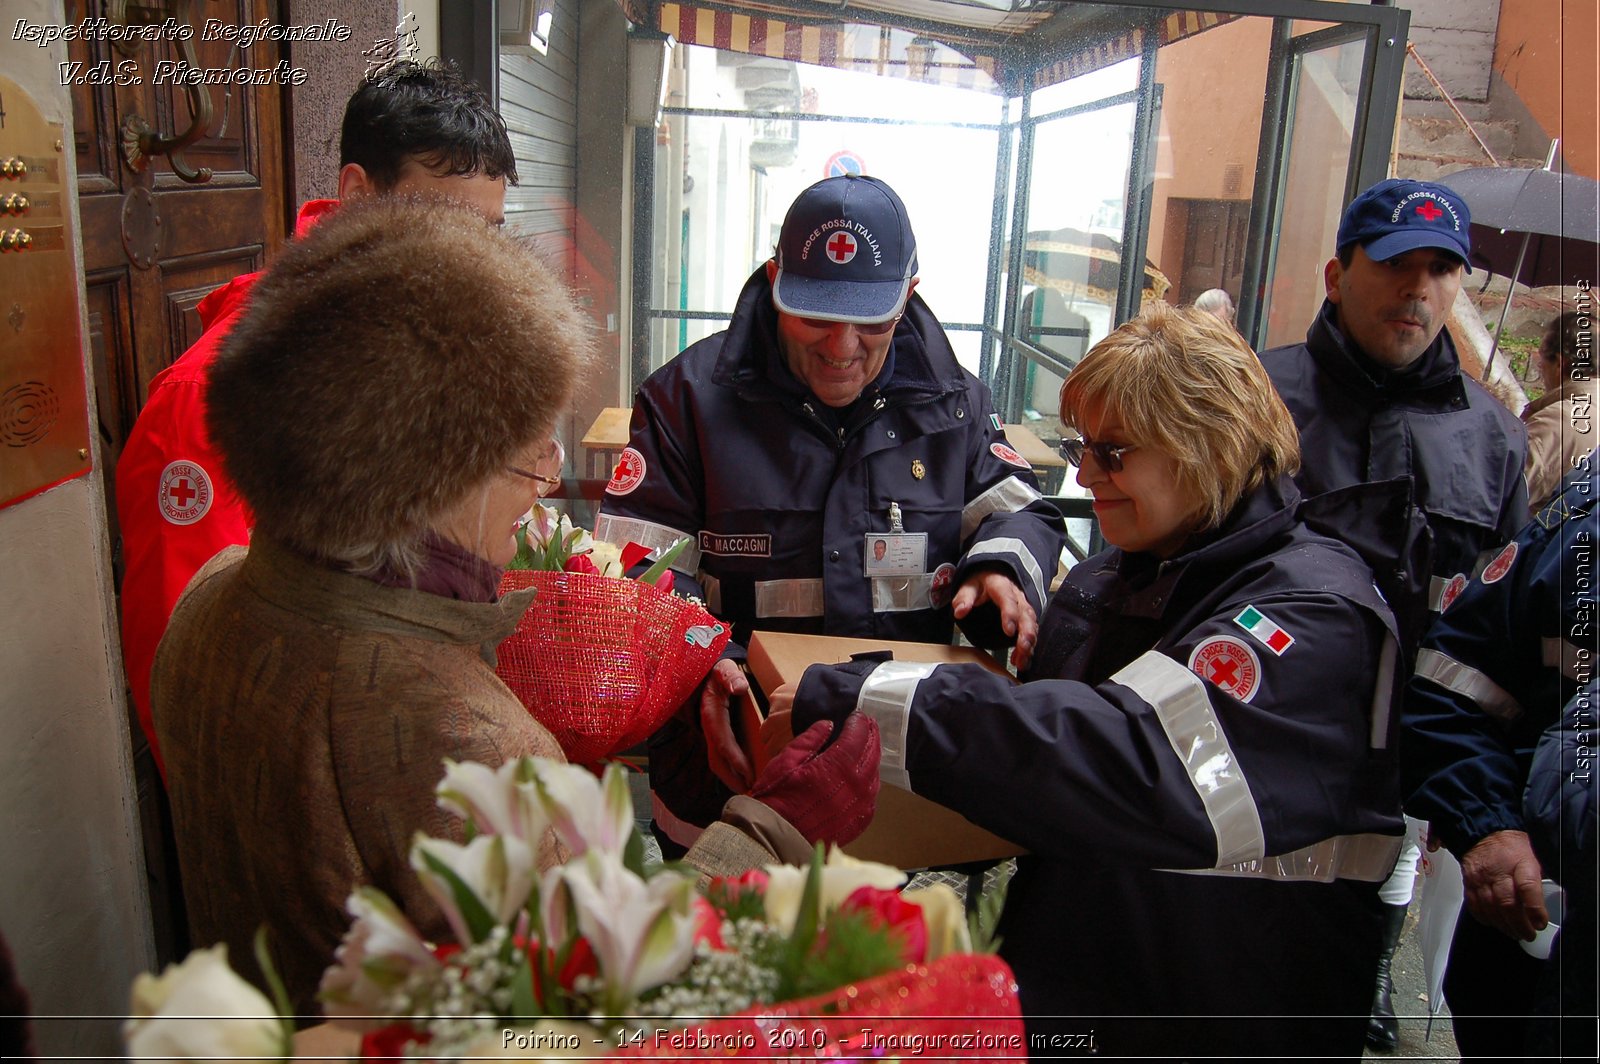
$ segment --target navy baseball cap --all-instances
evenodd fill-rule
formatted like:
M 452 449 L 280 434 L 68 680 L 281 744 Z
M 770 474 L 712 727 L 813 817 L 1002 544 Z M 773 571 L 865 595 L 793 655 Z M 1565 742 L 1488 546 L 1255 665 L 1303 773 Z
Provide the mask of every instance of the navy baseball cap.
M 789 208 L 780 233 L 776 259 L 778 269 L 773 284 L 773 301 L 779 310 L 790 315 L 861 324 L 875 324 L 889 320 L 900 312 L 917 265 L 915 240 L 903 202 L 887 184 L 875 178 L 850 174 L 824 179 L 804 190 Z
M 1440 248 L 1460 258 L 1470 273 L 1470 211 L 1458 193 L 1444 185 L 1403 179 L 1387 179 L 1360 193 L 1344 212 L 1337 234 L 1337 250 L 1342 253 L 1350 245 L 1359 244 L 1371 260 L 1386 260 L 1420 248 Z

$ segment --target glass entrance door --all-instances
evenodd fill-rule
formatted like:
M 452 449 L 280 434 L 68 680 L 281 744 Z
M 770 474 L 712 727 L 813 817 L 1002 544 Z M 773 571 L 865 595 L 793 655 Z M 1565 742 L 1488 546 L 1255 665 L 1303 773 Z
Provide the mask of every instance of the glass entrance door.
M 1374 88 L 1381 59 L 1396 50 L 1392 39 L 1379 36 L 1378 27 L 1299 22 L 1279 18 L 1274 28 L 1273 61 L 1258 173 L 1262 175 L 1253 209 L 1247 279 L 1256 278 L 1241 302 L 1241 320 L 1246 336 L 1258 350 L 1301 341 L 1324 299 L 1323 266 L 1335 253 L 1336 231 L 1342 209 L 1360 189 L 1386 176 L 1396 93 L 1387 87 L 1388 96 Z

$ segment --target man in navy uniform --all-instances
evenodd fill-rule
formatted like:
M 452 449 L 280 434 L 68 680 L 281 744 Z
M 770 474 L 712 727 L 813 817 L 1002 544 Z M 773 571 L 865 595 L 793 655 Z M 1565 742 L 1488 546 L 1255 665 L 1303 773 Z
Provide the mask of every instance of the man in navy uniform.
M 1367 557 L 1401 627 L 1405 669 L 1430 621 L 1520 528 L 1528 508 L 1523 469 L 1527 437 L 1517 418 L 1463 371 L 1445 325 L 1470 256 L 1470 215 L 1466 204 L 1445 185 L 1390 178 L 1364 191 L 1346 208 L 1336 236 L 1336 256 L 1325 265 L 1326 300 L 1303 343 L 1267 351 L 1260 357 L 1301 432 L 1302 466 L 1296 479 L 1306 497 L 1341 492 L 1311 505 L 1330 519 L 1321 528 L 1348 541 Z M 1410 900 L 1418 849 L 1409 844 L 1385 890 L 1386 948 L 1377 977 L 1369 1042 L 1390 1050 L 1399 1042 L 1388 970 Z M 1395 503 L 1384 523 L 1353 507 L 1363 489 L 1383 482 Z M 1368 548 L 1376 540 L 1382 557 Z
M 1468 585 L 1424 639 L 1402 713 L 1402 772 L 1409 811 L 1429 819 L 1433 835 L 1460 858 L 1466 905 L 1453 939 L 1444 988 L 1462 1058 L 1519 1057 L 1559 1043 L 1563 1059 L 1595 1059 L 1594 992 L 1558 1033 L 1549 1015 L 1530 1024 L 1514 1019 L 1537 1014 L 1540 982 L 1561 987 L 1570 1006 L 1575 988 L 1594 981 L 1594 939 L 1568 935 L 1571 928 L 1594 927 L 1594 893 L 1580 888 L 1594 877 L 1592 845 L 1586 863 L 1575 851 L 1563 862 L 1547 851 L 1545 864 L 1536 851 L 1525 806 L 1536 745 L 1594 675 L 1596 656 L 1594 554 L 1600 531 L 1596 507 L 1600 476 L 1596 452 L 1580 458 L 1553 500 Z M 1541 880 L 1547 877 L 1569 884 L 1586 908 L 1563 926 L 1557 954 L 1542 964 L 1518 947 L 1548 923 Z M 1579 724 L 1594 734 L 1594 703 L 1577 705 Z
M 692 346 L 649 378 L 638 392 L 628 445 L 606 490 L 594 533 L 601 540 L 662 550 L 685 536 L 692 545 L 674 560 L 679 589 L 703 595 L 713 613 L 732 624 L 737 644 L 756 629 L 948 643 L 958 620 L 974 645 L 1015 645 L 1015 658 L 1026 663 L 1065 537 L 1061 516 L 1040 494 L 1029 464 L 1008 445 L 987 388 L 959 364 L 939 322 L 918 295 L 916 243 L 904 204 L 891 187 L 876 178 L 849 175 L 823 180 L 804 191 L 788 209 L 775 256 L 754 271 L 741 292 L 728 328 Z M 657 835 L 686 847 L 732 793 L 748 788 L 752 771 L 729 723 L 729 702 L 749 689 L 733 653 L 714 668 L 698 706 L 690 706 L 651 740 L 650 761 Z

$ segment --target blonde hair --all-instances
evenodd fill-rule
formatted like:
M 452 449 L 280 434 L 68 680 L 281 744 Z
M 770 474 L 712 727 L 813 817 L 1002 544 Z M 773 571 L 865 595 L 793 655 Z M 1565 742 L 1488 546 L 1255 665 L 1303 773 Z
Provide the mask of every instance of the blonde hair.
M 1094 346 L 1068 376 L 1061 391 L 1061 417 L 1065 423 L 1080 428 L 1087 411 L 1115 412 L 1127 433 L 1126 443 L 1163 450 L 1178 463 L 1180 487 L 1199 501 L 1199 530 L 1218 526 L 1244 494 L 1279 476 L 1298 472 L 1300 458 L 1297 432 L 1290 415 L 1254 353 L 1233 328 L 1209 312 L 1155 302 Z

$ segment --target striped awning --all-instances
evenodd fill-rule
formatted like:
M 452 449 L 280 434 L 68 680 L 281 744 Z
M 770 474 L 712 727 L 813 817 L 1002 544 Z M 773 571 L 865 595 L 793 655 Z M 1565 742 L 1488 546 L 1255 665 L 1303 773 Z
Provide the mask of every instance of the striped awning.
M 1070 50 L 1046 64 L 1033 69 L 1029 77 L 1035 90 L 1071 79 L 1138 56 L 1143 49 L 1146 30 L 1142 27 L 1134 27 L 1074 51 Z M 1157 46 L 1162 47 L 1177 41 L 1234 20 L 1242 16 L 1212 12 L 1178 11 L 1163 17 L 1157 27 Z
M 1045 6 L 1010 10 L 939 0 L 854 0 L 820 14 L 816 7 L 771 0 L 743 3 L 686 3 L 657 0 L 618 0 L 632 22 L 652 26 L 686 44 L 910 80 L 1010 94 L 1019 93 L 1023 84 L 1039 89 L 1136 57 L 1144 46 L 1149 23 L 1108 31 L 1101 29 L 1075 49 L 1052 42 L 1040 29 L 1054 20 L 1073 16 L 1073 5 Z M 1161 17 L 1155 28 L 1159 47 L 1204 31 L 1242 16 L 1195 11 L 1176 11 Z M 1071 32 L 1055 36 L 1073 41 Z
M 997 63 L 991 56 L 970 57 L 929 36 L 887 26 L 838 22 L 824 23 L 668 2 L 660 5 L 656 27 L 682 43 L 877 75 L 998 92 L 994 74 Z

